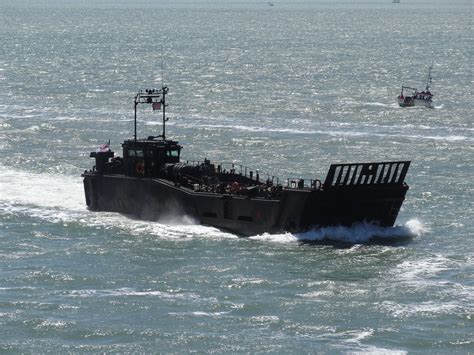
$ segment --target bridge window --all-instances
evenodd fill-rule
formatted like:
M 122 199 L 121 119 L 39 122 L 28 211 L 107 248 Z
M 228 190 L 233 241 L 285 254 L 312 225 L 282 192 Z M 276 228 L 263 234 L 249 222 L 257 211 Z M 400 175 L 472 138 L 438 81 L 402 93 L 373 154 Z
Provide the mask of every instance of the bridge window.
M 143 150 L 128 150 L 128 156 L 131 157 L 143 157 L 144 155 Z
M 179 157 L 179 150 L 171 150 L 167 151 L 167 156 L 170 157 Z

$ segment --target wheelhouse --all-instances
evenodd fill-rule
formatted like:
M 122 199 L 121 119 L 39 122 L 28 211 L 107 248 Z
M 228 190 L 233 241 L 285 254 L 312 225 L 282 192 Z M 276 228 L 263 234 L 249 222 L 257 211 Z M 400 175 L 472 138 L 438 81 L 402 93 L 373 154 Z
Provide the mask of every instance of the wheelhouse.
M 123 152 L 123 162 L 125 170 L 125 174 L 131 176 L 138 176 L 157 177 L 165 164 L 171 164 L 178 163 L 180 160 L 181 147 L 177 141 L 167 140 L 155 140 L 154 137 L 148 137 L 148 139 L 134 140 L 127 140 L 122 144 Z

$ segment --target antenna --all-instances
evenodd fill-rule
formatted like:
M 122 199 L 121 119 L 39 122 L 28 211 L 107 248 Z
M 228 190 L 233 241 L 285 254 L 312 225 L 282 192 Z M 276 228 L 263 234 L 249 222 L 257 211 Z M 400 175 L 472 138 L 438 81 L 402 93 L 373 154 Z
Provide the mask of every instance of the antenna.
M 164 86 L 164 76 L 163 55 L 163 46 L 161 43 L 161 73 L 162 89 Z
M 166 95 L 168 92 L 168 87 L 164 87 L 164 76 L 163 53 L 163 47 L 161 44 L 161 81 L 162 85 L 161 89 L 152 89 L 140 90 L 136 95 L 134 99 L 134 140 L 137 141 L 137 108 L 138 104 L 151 104 L 154 111 L 155 110 L 162 110 L 162 119 L 163 121 L 162 134 L 153 138 L 161 137 L 165 141 L 165 122 L 169 120 L 166 116 Z

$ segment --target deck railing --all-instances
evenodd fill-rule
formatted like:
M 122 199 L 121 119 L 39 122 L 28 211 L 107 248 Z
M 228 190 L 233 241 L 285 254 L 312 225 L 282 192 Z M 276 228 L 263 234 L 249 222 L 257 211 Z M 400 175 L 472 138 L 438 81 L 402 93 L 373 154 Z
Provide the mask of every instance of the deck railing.
M 322 185 L 320 180 L 316 179 L 291 178 L 287 178 L 286 188 L 293 189 L 316 189 L 316 190 L 320 189 Z
M 273 185 L 279 185 L 279 178 L 271 175 L 267 173 L 238 164 L 233 163 L 219 162 L 213 162 L 210 164 L 215 165 L 216 173 L 221 174 L 235 174 L 240 175 L 256 182 L 264 183 L 269 182 Z M 187 160 L 186 163 L 187 164 L 196 166 L 207 163 L 205 161 L 201 161 Z

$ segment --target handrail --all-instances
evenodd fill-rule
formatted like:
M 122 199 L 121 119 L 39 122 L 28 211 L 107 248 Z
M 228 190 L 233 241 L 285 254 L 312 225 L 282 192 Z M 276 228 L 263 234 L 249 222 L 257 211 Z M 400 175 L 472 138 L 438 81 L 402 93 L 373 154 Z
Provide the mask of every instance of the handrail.
M 320 180 L 316 179 L 291 178 L 288 178 L 287 181 L 286 188 L 291 189 L 310 189 L 317 190 L 321 189 L 322 184 Z
M 269 174 L 270 173 L 262 172 L 256 169 L 252 169 L 246 166 L 240 164 L 224 162 L 214 162 L 210 163 L 208 160 L 200 161 L 190 160 L 186 160 L 186 164 L 192 165 L 196 166 L 204 164 L 213 164 L 216 168 L 216 172 L 224 174 L 228 173 L 231 174 L 236 174 L 247 178 L 256 182 L 264 182 L 271 183 L 272 185 L 276 182 L 277 186 L 279 183 L 279 178 Z M 267 178 L 262 180 L 262 175 Z

